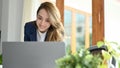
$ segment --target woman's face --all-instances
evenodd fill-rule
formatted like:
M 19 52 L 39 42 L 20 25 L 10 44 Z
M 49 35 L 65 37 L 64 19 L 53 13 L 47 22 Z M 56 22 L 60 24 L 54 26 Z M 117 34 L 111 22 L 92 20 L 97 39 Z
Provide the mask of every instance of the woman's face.
M 36 23 L 39 31 L 43 33 L 47 31 L 49 28 L 51 24 L 50 23 L 49 16 L 46 10 L 45 9 L 41 9 L 38 14 L 37 17 Z

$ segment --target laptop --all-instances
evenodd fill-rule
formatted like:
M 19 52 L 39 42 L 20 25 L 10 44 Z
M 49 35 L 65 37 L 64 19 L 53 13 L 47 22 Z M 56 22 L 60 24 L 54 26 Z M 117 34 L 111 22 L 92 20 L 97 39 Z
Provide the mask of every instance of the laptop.
M 3 62 L 3 68 L 57 68 L 57 66 L 55 62 L 55 60 L 57 60 L 59 58 L 63 57 L 65 54 L 65 46 L 64 42 L 3 42 L 2 44 Z

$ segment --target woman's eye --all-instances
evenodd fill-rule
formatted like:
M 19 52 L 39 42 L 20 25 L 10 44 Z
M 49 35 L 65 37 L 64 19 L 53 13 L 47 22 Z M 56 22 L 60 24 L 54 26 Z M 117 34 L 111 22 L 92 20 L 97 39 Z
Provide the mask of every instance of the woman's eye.
M 51 22 L 48 20 L 46 20 L 46 22 Z
M 40 20 L 43 18 L 39 17 L 37 18 Z

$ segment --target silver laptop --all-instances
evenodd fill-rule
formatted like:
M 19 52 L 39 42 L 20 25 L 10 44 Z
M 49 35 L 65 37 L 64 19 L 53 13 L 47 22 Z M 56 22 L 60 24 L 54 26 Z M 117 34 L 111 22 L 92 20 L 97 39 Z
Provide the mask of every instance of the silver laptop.
M 57 68 L 56 65 L 55 60 L 57 60 L 59 58 L 63 57 L 65 54 L 65 46 L 64 42 L 4 42 L 2 43 L 3 63 L 3 68 Z

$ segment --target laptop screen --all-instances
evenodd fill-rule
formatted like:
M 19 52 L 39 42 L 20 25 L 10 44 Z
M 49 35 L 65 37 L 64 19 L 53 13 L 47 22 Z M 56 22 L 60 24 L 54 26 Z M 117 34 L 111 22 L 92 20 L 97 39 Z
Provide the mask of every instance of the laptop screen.
M 64 56 L 65 54 L 65 44 L 62 42 L 3 42 L 2 46 L 3 52 L 3 67 L 6 68 L 56 68 L 55 60 L 59 58 Z

